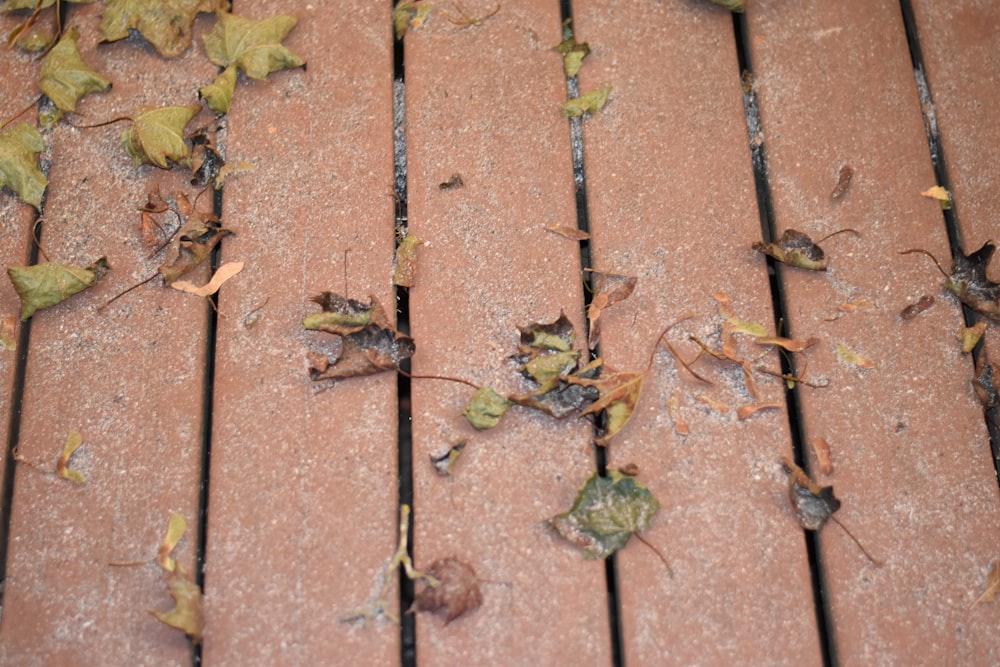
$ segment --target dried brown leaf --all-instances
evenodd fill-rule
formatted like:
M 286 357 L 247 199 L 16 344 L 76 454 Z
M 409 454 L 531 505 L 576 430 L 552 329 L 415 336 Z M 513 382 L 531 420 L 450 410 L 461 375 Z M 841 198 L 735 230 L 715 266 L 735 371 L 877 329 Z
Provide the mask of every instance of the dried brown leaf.
M 207 284 L 199 287 L 189 281 L 176 281 L 171 284 L 172 288 L 199 296 L 203 297 L 207 297 L 216 293 L 226 281 L 238 274 L 244 267 L 244 262 L 229 262 L 220 266 Z
M 482 605 L 483 597 L 475 571 L 471 566 L 455 558 L 444 558 L 433 562 L 424 574 L 436 581 L 436 586 L 426 579 L 418 579 L 416 585 L 417 589 L 412 610 L 419 612 L 429 612 L 434 613 L 442 610 L 446 612 L 445 625 L 463 615 L 474 611 Z
M 993 561 L 985 583 L 983 592 L 972 605 L 973 608 L 982 602 L 991 602 L 995 601 L 998 593 L 1000 593 L 1000 565 L 997 561 Z
M 827 476 L 831 475 L 834 471 L 834 466 L 832 462 L 830 446 L 825 438 L 817 437 L 812 440 L 812 446 L 816 456 L 821 472 Z
M 761 410 L 770 409 L 780 409 L 784 407 L 784 404 L 780 402 L 760 402 L 742 406 L 737 409 L 737 418 L 742 421 L 750 417 Z
M 600 339 L 600 323 L 599 319 L 604 310 L 628 298 L 633 292 L 637 282 L 636 277 L 590 270 L 595 277 L 594 286 L 594 296 L 588 308 L 587 316 L 590 323 L 588 345 L 591 350 L 595 349 Z
M 825 271 L 827 267 L 827 260 L 823 251 L 808 235 L 793 229 L 787 229 L 777 242 L 767 243 L 756 242 L 751 245 L 753 249 L 771 257 L 780 262 L 792 266 L 809 270 Z

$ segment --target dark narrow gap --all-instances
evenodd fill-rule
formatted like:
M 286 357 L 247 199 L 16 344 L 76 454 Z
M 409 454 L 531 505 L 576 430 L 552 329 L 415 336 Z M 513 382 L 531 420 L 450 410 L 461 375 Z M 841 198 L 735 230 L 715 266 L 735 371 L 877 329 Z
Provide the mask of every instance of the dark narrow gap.
M 568 118 L 571 143 L 571 156 L 575 191 L 576 219 L 578 230 L 590 233 L 589 212 L 584 163 L 583 117 Z M 605 559 L 605 580 L 608 608 L 612 663 L 613 667 L 623 667 L 625 663 L 623 634 L 621 624 L 617 559 L 614 554 Z M 605 477 L 608 473 L 608 459 L 605 447 L 595 446 L 595 464 L 599 475 Z M 593 269 L 589 239 L 579 241 L 580 265 L 582 269 Z M 584 271 L 582 278 L 585 286 L 583 308 L 587 309 L 593 298 L 593 281 L 590 273 Z M 572 0 L 560 0 L 561 21 L 570 20 L 569 28 L 575 31 L 572 21 Z M 579 85 L 576 77 L 566 77 L 567 99 L 579 97 Z M 600 346 L 590 352 L 590 359 L 596 359 L 600 354 Z M 594 436 L 602 425 L 598 422 L 594 427 Z
M 916 22 L 911 0 L 900 0 L 900 6 L 922 112 L 929 152 L 937 184 L 952 192 L 945 154 L 938 131 L 935 106 L 930 85 L 926 75 Z M 950 209 L 941 209 L 952 258 L 964 256 L 966 252 L 959 222 L 957 202 L 953 201 Z M 1000 484 L 1000 408 L 994 407 L 985 411 L 984 415 L 989 437 L 991 453 L 995 472 Z M 965 326 L 973 326 L 982 317 L 963 304 L 962 308 Z M 984 353 L 982 340 L 973 351 L 972 357 L 974 368 Z
M 393 58 L 394 174 L 394 190 L 396 201 L 395 238 L 398 243 L 405 234 L 408 225 L 405 114 L 405 77 L 404 46 L 402 40 L 394 40 Z M 413 507 L 413 497 L 411 379 L 401 374 L 397 374 L 398 506 L 407 505 L 411 507 L 408 533 L 411 537 L 408 546 L 409 556 L 413 558 L 414 517 L 417 509 Z M 404 613 L 412 606 L 414 598 L 414 583 L 406 575 L 401 566 L 398 573 L 399 583 L 401 666 L 406 667 L 415 667 L 417 663 L 416 630 L 416 615 Z M 410 335 L 408 288 L 396 287 L 396 307 L 397 329 L 404 334 Z M 411 370 L 409 359 L 399 365 L 408 374 Z M 387 29 L 393 30 L 391 14 Z M 389 2 L 390 11 L 395 3 Z
M 748 26 L 745 15 L 733 13 L 734 36 L 743 88 L 743 96 L 762 237 L 763 242 L 773 242 L 776 238 L 773 204 L 768 177 L 763 130 L 760 119 L 749 46 Z M 828 603 L 824 568 L 818 532 L 804 531 L 804 538 L 811 574 L 818 638 L 824 666 L 831 667 L 838 664 L 835 640 L 836 636 Z M 805 440 L 797 383 L 785 392 L 790 433 L 795 460 L 808 474 L 808 461 L 805 456 Z M 786 299 L 780 265 L 770 257 L 766 257 L 774 321 L 788 327 Z M 795 375 L 794 361 L 789 357 L 781 355 L 781 373 Z M 789 330 L 786 335 L 793 336 Z

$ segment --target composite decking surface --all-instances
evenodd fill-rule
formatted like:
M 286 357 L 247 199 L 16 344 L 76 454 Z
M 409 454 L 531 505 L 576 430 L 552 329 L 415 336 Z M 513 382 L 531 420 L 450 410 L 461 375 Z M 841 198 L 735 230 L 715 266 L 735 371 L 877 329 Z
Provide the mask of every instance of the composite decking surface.
M 227 158 L 255 165 L 197 203 L 232 230 L 214 261 L 243 261 L 246 269 L 222 288 L 216 306 L 153 282 L 104 308 L 109 298 L 155 272 L 162 258 L 147 258 L 137 211 L 151 190 L 197 196 L 186 173 L 134 166 L 119 145 L 120 126 L 84 129 L 62 124 L 46 135 L 47 195 L 40 215 L 6 190 L 0 196 L 0 259 L 6 267 L 31 262 L 35 221 L 47 257 L 84 266 L 105 254 L 114 270 L 101 284 L 18 325 L 16 351 L 0 350 L 4 544 L 0 663 L 12 665 L 390 665 L 997 664 L 1000 604 L 976 601 L 1000 552 L 1000 498 L 985 411 L 973 392 L 974 361 L 954 339 L 966 316 L 927 257 L 896 253 L 919 246 L 943 260 L 1000 236 L 990 213 L 1000 207 L 996 166 L 1000 144 L 1000 6 L 988 0 L 752 3 L 742 19 L 701 0 L 573 0 L 575 36 L 593 50 L 569 89 L 558 53 L 565 9 L 557 1 L 503 0 L 497 13 L 476 26 L 455 26 L 458 7 L 436 2 L 428 21 L 395 44 L 390 1 L 234 3 L 246 17 L 293 14 L 299 22 L 285 42 L 309 67 L 240 83 L 217 142 Z M 643 370 L 664 327 L 691 314 L 666 336 L 685 359 L 699 350 L 689 336 L 717 345 L 721 322 L 714 293 L 726 292 L 740 318 L 787 336 L 819 339 L 795 364 L 815 384 L 787 392 L 783 381 L 758 370 L 759 401 L 778 405 L 740 420 L 734 409 L 752 402 L 737 365 L 705 358 L 695 364 L 703 383 L 660 347 L 652 362 L 635 415 L 604 452 L 596 452 L 593 422 L 513 408 L 493 430 L 476 432 L 460 415 L 472 391 L 467 385 L 388 374 L 317 384 L 309 380 L 307 354 L 329 343 L 301 326 L 321 290 L 400 306 L 399 320 L 416 342 L 412 374 L 456 377 L 509 394 L 529 389 L 509 362 L 522 326 L 568 315 L 584 347 L 587 268 L 637 276 L 636 291 L 604 314 L 599 352 L 610 370 Z M 130 115 L 136 108 L 190 103 L 216 73 L 200 41 L 214 19 L 198 18 L 195 45 L 175 61 L 161 58 L 139 37 L 97 45 L 102 3 L 67 8 L 86 62 L 115 82 L 112 91 L 83 99 L 77 125 Z M 600 464 L 613 468 L 633 464 L 662 507 L 643 537 L 666 558 L 634 540 L 609 563 L 588 560 L 546 526 Z M 485 598 L 481 608 L 450 623 L 428 614 L 342 623 L 374 597 L 396 546 L 400 503 L 413 506 L 412 551 L 417 568 L 450 556 L 474 565 Z M 204 586 L 204 639 L 198 648 L 146 612 L 172 607 L 160 567 L 111 565 L 154 556 L 172 512 L 184 515 L 189 529 L 174 555 Z M 789 502 L 782 456 L 797 458 L 844 501 L 837 516 L 878 561 L 873 564 L 838 525 L 804 534 Z M 788 228 L 818 237 L 852 228 L 824 242 L 831 264 L 824 274 L 774 266 L 750 245 Z M 3 51 L 0 116 L 10 118 L 37 97 L 38 63 L 19 51 Z M 50 466 L 73 428 L 85 438 L 72 464 L 88 478 L 81 487 L 13 459 Z M 392 287 L 394 250 L 402 229 L 422 239 L 413 288 Z M 613 86 L 607 108 L 580 121 L 560 114 L 568 93 Z M 758 366 L 780 374 L 781 355 L 743 340 L 741 351 Z M 467 442 L 452 477 L 441 477 L 427 459 Z M 810 444 L 819 436 L 830 443 L 835 471 L 822 476 Z M 921 191 L 947 185 L 955 202 L 948 216 Z M 875 362 L 867 371 L 838 360 L 838 343 Z M 0 318 L 18 314 L 18 296 L 0 283 Z M 546 229 L 580 224 L 591 234 L 583 245 Z M 935 305 L 909 321 L 899 311 L 929 293 Z M 845 195 L 830 198 L 844 164 L 854 171 Z M 388 610 L 399 615 L 401 594 L 393 571 Z M 478 17 L 496 5 L 471 0 L 459 6 Z M 25 15 L 3 14 L 0 27 L 6 35 Z M 979 355 L 1000 346 L 994 322 Z M 844 314 L 839 306 L 863 300 L 875 307 Z M 455 173 L 465 187 L 440 188 Z

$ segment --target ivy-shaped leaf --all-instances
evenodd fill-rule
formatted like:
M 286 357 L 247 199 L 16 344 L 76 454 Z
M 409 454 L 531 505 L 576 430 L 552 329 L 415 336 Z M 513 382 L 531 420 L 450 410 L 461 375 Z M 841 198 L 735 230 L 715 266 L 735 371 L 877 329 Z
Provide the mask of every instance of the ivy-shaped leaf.
M 199 89 L 199 97 L 205 101 L 211 110 L 217 114 L 226 114 L 230 110 L 238 73 L 236 67 L 229 66 L 208 86 Z
M 194 20 L 199 13 L 215 12 L 219 4 L 218 0 L 107 0 L 101 23 L 102 42 L 114 42 L 128 37 L 130 30 L 136 30 L 155 47 L 162 56 L 169 58 L 180 56 L 192 44 Z
M 305 62 L 281 43 L 298 22 L 294 16 L 282 15 L 258 21 L 222 12 L 217 14 L 218 21 L 212 31 L 203 37 L 208 57 L 214 64 L 224 67 L 236 66 L 250 78 L 262 80 L 275 71 L 305 66 Z
M 945 283 L 945 287 L 958 297 L 960 301 L 979 313 L 995 321 L 1000 322 L 1000 284 L 989 280 L 986 274 L 987 265 L 996 249 L 996 244 L 989 240 L 977 251 L 969 255 L 962 255 L 955 258 L 951 273 Z
M 131 156 L 135 167 L 148 163 L 164 169 L 170 169 L 170 161 L 185 167 L 190 167 L 190 151 L 184 139 L 184 127 L 202 110 L 200 105 L 162 107 L 144 112 L 135 117 L 131 126 L 122 133 L 121 142 L 125 150 Z
M 84 269 L 68 265 L 50 263 L 25 267 L 11 266 L 6 270 L 22 302 L 21 321 L 26 321 L 38 310 L 58 304 L 69 297 L 94 285 L 108 272 L 109 268 L 106 259 L 102 257 L 89 267 Z
M 563 537 L 584 549 L 584 557 L 588 559 L 605 558 L 626 545 L 633 534 L 646 530 L 659 507 L 659 503 L 647 488 L 633 478 L 611 470 L 608 477 L 601 477 L 596 474 L 589 478 L 580 490 L 570 510 L 551 519 L 551 524 Z
M 42 197 L 47 185 L 47 179 L 38 167 L 37 154 L 45 150 L 44 140 L 36 128 L 26 123 L 21 123 L 15 126 L 0 130 L 0 188 L 6 187 L 11 189 L 23 200 L 40 210 Z
M 77 43 L 79 36 L 78 30 L 70 28 L 57 45 L 50 51 L 42 65 L 39 86 L 41 90 L 55 105 L 61 111 L 75 111 L 77 102 L 85 95 L 95 92 L 102 92 L 111 87 L 111 82 L 90 68 L 83 60 L 78 50 Z

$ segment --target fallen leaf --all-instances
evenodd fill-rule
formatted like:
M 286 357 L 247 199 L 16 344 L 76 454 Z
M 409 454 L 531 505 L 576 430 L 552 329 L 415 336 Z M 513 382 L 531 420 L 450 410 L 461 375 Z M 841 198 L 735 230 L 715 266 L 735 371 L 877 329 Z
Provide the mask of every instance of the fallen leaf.
M 195 213 L 177 232 L 167 251 L 163 264 L 158 268 L 166 285 L 172 285 L 178 278 L 192 270 L 208 259 L 216 246 L 227 236 L 232 234 L 231 230 L 224 229 L 216 216 L 209 214 L 203 218 Z
M 824 437 L 815 437 L 812 441 L 812 446 L 822 473 L 827 476 L 833 474 L 834 470 L 834 466 L 832 462 L 830 446 Z
M 419 612 L 429 612 L 434 613 L 442 610 L 446 611 L 445 625 L 461 616 L 473 612 L 483 604 L 483 598 L 475 571 L 471 566 L 454 558 L 445 558 L 434 561 L 424 573 L 428 577 L 432 578 L 437 583 L 433 584 L 425 578 L 418 579 L 412 609 Z
M 55 47 L 47 55 L 42 65 L 39 82 L 40 89 L 60 111 L 75 111 L 77 102 L 88 93 L 102 92 L 111 87 L 111 82 L 90 68 L 83 60 L 78 50 L 77 43 L 80 33 L 74 28 L 70 28 Z
M 973 608 L 982 602 L 994 602 L 1000 590 L 1000 566 L 998 566 L 998 561 L 993 561 L 989 570 L 983 592 L 972 605 Z
M 754 242 L 751 247 L 755 250 L 769 256 L 782 263 L 792 266 L 809 270 L 825 271 L 827 267 L 827 260 L 822 249 L 812 241 L 809 236 L 793 229 L 787 229 L 777 242 L 768 243 Z
M 587 315 L 589 323 L 589 332 L 588 345 L 591 350 L 595 349 L 599 343 L 600 337 L 600 323 L 599 319 L 604 310 L 628 298 L 633 292 L 637 282 L 636 277 L 590 270 L 590 272 L 595 278 L 593 285 L 594 295 L 588 307 Z
M 573 228 L 564 226 L 550 226 L 545 229 L 573 241 L 579 241 L 588 240 L 590 237 L 589 233 L 583 231 L 577 228 Z
M 161 543 L 158 549 L 156 560 L 160 567 L 169 572 L 174 572 L 177 567 L 177 563 L 170 555 L 179 543 L 186 531 L 187 524 L 183 516 L 179 513 L 173 513 L 170 517 L 167 530 Z
M 930 295 L 922 295 L 916 303 L 911 304 L 903 308 L 900 313 L 900 317 L 906 322 L 915 318 L 921 313 L 930 308 L 934 303 L 934 297 Z
M 943 210 L 951 210 L 951 196 L 948 190 L 940 186 L 935 186 L 921 193 L 922 196 L 938 200 Z
M 572 351 L 574 346 L 575 333 L 572 324 L 562 311 L 559 318 L 550 324 L 534 323 L 523 328 L 518 327 L 520 334 L 521 349 L 530 348 L 537 350 L 549 350 L 559 352 Z
M 407 31 L 410 27 L 419 28 L 424 22 L 431 8 L 431 4 L 426 2 L 420 3 L 410 0 L 401 0 L 394 6 L 393 16 L 393 20 L 395 35 L 397 40 L 402 40 Z
M 761 336 L 755 337 L 754 342 L 760 345 L 774 345 L 791 352 L 802 352 L 812 346 L 819 342 L 818 338 L 813 337 L 803 341 L 775 336 Z
M 854 352 L 842 344 L 837 344 L 836 347 L 837 356 L 843 363 L 863 369 L 871 369 L 877 367 L 874 362 Z
M 190 151 L 184 139 L 184 128 L 201 110 L 201 105 L 189 105 L 158 108 L 141 113 L 134 118 L 131 126 L 122 133 L 121 140 L 122 146 L 132 159 L 135 167 L 148 163 L 164 169 L 170 169 L 170 161 L 184 167 L 190 167 Z
M 467 443 L 463 441 L 451 447 L 445 452 L 439 456 L 429 455 L 431 463 L 439 474 L 446 477 L 452 475 L 454 467 L 465 448 Z
M 637 477 L 640 471 L 638 464 L 631 462 L 623 465 L 618 468 L 618 471 L 623 475 L 631 477 Z
M 154 617 L 169 626 L 182 631 L 197 645 L 201 642 L 204 623 L 202 592 L 198 586 L 182 568 L 177 567 L 167 575 L 166 580 L 170 593 L 175 602 L 175 608 L 168 612 L 161 612 L 151 611 Z
M 252 171 L 256 169 L 255 165 L 245 160 L 237 160 L 228 163 L 221 167 L 215 181 L 214 187 L 217 191 L 222 188 L 225 180 L 231 175 L 243 172 Z
M 47 185 L 47 179 L 38 166 L 37 154 L 45 150 L 45 142 L 36 128 L 26 123 L 21 123 L 11 127 L 0 129 L 0 188 L 8 188 L 15 192 L 22 200 L 34 206 L 36 210 L 40 210 L 42 197 Z
M 107 0 L 101 21 L 102 42 L 112 42 L 127 38 L 131 29 L 139 32 L 165 58 L 174 58 L 180 55 L 191 45 L 194 20 L 198 14 L 215 12 L 219 4 L 218 0 Z
M 982 404 L 987 410 L 1000 406 L 1000 374 L 995 373 L 993 365 L 989 362 L 985 350 L 976 362 L 976 376 L 972 382 L 974 391 Z
M 780 402 L 758 402 L 742 406 L 737 409 L 737 418 L 742 421 L 750 417 L 759 411 L 767 409 L 782 409 L 785 405 Z
M 703 403 L 704 403 L 717 412 L 721 414 L 728 414 L 730 410 L 730 407 L 705 395 L 699 395 L 695 398 Z
M 633 534 L 646 530 L 659 507 L 659 503 L 645 487 L 633 478 L 611 470 L 608 477 L 601 477 L 595 473 L 581 488 L 570 510 L 551 519 L 550 523 L 561 536 L 582 548 L 586 559 L 603 559 L 625 546 Z
M 21 321 L 26 321 L 38 310 L 50 307 L 96 284 L 110 269 L 105 258 L 101 257 L 90 266 L 84 269 L 68 265 L 50 263 L 25 267 L 11 266 L 6 270 L 22 302 Z
M 15 333 L 17 320 L 16 316 L 5 316 L 0 324 L 0 341 L 7 351 L 16 351 L 17 343 Z
M 745 9 L 745 0 L 708 0 L 711 2 L 724 8 L 736 13 L 744 13 Z
M 677 434 L 682 435 L 689 435 L 690 429 L 680 412 L 680 397 L 677 393 L 673 393 L 668 399 L 666 404 L 668 412 L 674 424 L 674 429 Z
M 77 430 L 71 430 L 68 434 L 64 448 L 56 464 L 56 474 L 61 477 L 81 485 L 86 483 L 86 478 L 80 471 L 68 468 L 69 461 L 73 454 L 83 443 L 82 435 Z
M 577 43 L 571 25 L 572 19 L 566 19 L 563 23 L 563 40 L 560 44 L 553 48 L 553 50 L 563 55 L 563 61 L 565 74 L 569 78 L 575 77 L 581 68 L 583 59 L 591 52 L 588 43 Z
M 190 167 L 192 171 L 191 185 L 202 187 L 215 180 L 225 163 L 224 159 L 215 147 L 213 135 L 206 127 L 198 131 L 191 139 L 191 150 Z
M 607 102 L 609 95 L 612 90 L 612 86 L 605 86 L 601 88 L 587 93 L 578 98 L 568 100 L 563 106 L 563 115 L 567 117 L 579 117 L 589 112 L 594 113 L 600 112 Z
M 841 503 L 834 495 L 832 486 L 823 487 L 818 485 L 809 478 L 802 469 L 789 459 L 783 457 L 782 462 L 789 476 L 789 497 L 801 524 L 806 530 L 814 531 L 819 530 L 828 519 L 841 507 Z
M 951 273 L 945 283 L 945 287 L 954 294 L 963 303 L 975 311 L 1000 323 L 1000 284 L 989 280 L 985 271 L 997 246 L 993 241 L 987 241 L 977 252 L 955 258 Z
M 297 23 L 297 18 L 289 15 L 277 16 L 258 21 L 223 12 L 217 12 L 217 22 L 212 31 L 203 37 L 207 55 L 213 63 L 222 67 L 236 66 L 252 79 L 263 80 L 272 72 L 305 66 L 305 62 L 281 43 Z
M 619 372 L 607 375 L 595 380 L 577 379 L 573 381 L 582 385 L 597 388 L 600 393 L 599 398 L 582 411 L 581 415 L 605 413 L 605 420 L 602 435 L 593 440 L 599 446 L 607 446 L 613 437 L 621 431 L 631 418 L 640 399 L 646 372 Z
M 371 375 L 385 371 L 398 369 L 400 362 L 414 355 L 415 345 L 411 338 L 400 333 L 392 326 L 382 306 L 374 296 L 370 296 L 369 304 L 346 298 L 331 292 L 325 292 L 312 299 L 321 305 L 324 312 L 306 317 L 302 325 L 308 330 L 322 331 L 336 335 L 340 342 L 340 353 L 334 358 L 315 354 L 310 357 L 312 364 L 310 375 L 314 381 Z
M 838 181 L 835 187 L 831 193 L 831 199 L 835 201 L 839 199 L 845 195 L 850 185 L 853 175 L 853 168 L 849 165 L 846 164 L 841 167 L 839 174 Z
M 417 263 L 417 248 L 424 243 L 414 235 L 407 235 L 398 246 L 396 252 L 396 266 L 393 281 L 394 285 L 408 288 L 413 287 Z
M 475 429 L 484 430 L 495 427 L 512 404 L 511 400 L 488 387 L 480 389 L 473 395 L 462 414 Z
M 225 68 L 216 78 L 212 84 L 199 89 L 198 94 L 199 98 L 204 100 L 210 109 L 217 114 L 227 114 L 230 110 L 238 73 L 237 68 L 231 65 Z
M 972 352 L 986 331 L 987 325 L 985 321 L 980 321 L 971 327 L 964 327 L 960 329 L 956 336 L 961 343 L 962 352 L 967 354 Z
M 213 295 L 220 289 L 223 284 L 242 270 L 244 266 L 244 262 L 231 262 L 226 263 L 219 267 L 211 279 L 206 285 L 199 287 L 188 281 L 176 281 L 170 284 L 172 288 L 199 296 L 206 297 Z

